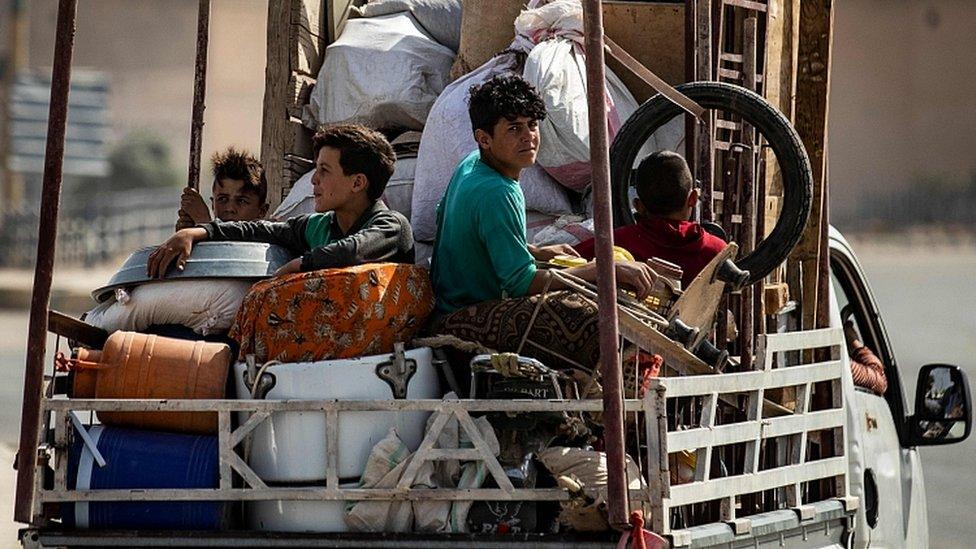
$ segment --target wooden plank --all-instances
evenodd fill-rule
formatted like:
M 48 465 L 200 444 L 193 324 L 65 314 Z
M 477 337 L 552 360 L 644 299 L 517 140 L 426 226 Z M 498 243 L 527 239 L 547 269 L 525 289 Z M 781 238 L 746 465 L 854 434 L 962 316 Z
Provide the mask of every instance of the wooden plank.
M 219 489 L 113 489 L 68 491 L 62 492 L 42 491 L 40 501 L 46 503 L 82 501 L 164 501 L 256 501 L 275 500 L 298 501 L 518 501 L 568 501 L 570 497 L 567 491 L 559 488 L 537 489 L 516 489 L 509 494 L 498 488 L 466 489 L 424 489 L 420 488 L 407 490 L 391 489 L 342 489 L 332 490 L 318 487 L 288 488 L 269 487 L 260 489 L 245 488 Z M 645 491 L 636 489 L 629 492 L 630 500 L 641 501 L 646 497 Z
M 231 436 L 231 423 L 230 412 L 221 410 L 218 414 L 218 441 L 219 463 L 219 487 L 222 489 L 228 489 L 232 487 L 232 468 L 233 456 L 236 457 L 230 444 Z
M 284 158 L 289 155 L 298 157 L 311 159 L 313 153 L 312 130 L 304 126 L 300 119 L 289 118 L 286 123 L 287 132 L 287 138 L 285 145 L 284 154 L 282 158 L 282 167 L 284 171 L 285 165 Z M 286 180 L 284 184 L 290 186 L 295 182 Z
M 840 409 L 836 409 L 757 420 L 746 422 L 668 432 L 668 446 L 669 452 L 689 451 L 703 448 L 709 445 L 716 447 L 762 439 L 767 439 L 838 427 L 844 424 L 846 411 Z
M 325 13 L 322 0 L 293 0 L 291 5 L 289 47 L 290 69 L 296 73 L 307 76 L 315 77 L 320 69 L 326 45 L 327 34 L 324 30 L 324 21 Z
M 404 490 L 409 488 L 412 484 L 420 468 L 428 458 L 428 455 L 432 450 L 445 426 L 453 414 L 453 411 L 438 411 L 436 416 L 429 429 L 427 429 L 425 436 L 397 484 L 397 489 Z
M 266 65 L 265 74 L 265 88 L 261 140 L 261 161 L 266 173 L 268 189 L 267 195 L 271 212 L 280 204 L 281 190 L 284 185 L 282 178 L 282 168 L 287 136 L 288 83 L 291 75 L 289 54 L 290 48 L 289 40 L 290 36 L 291 0 L 268 0 Z
M 754 148 L 757 143 L 756 132 L 749 124 L 743 124 L 741 136 L 744 147 L 741 158 L 741 180 L 740 209 L 743 221 L 740 232 L 740 242 L 743 255 L 750 254 L 754 249 L 757 241 L 756 230 L 757 225 L 756 190 L 757 161 L 758 157 Z M 761 283 L 745 286 L 741 291 L 739 317 L 739 341 L 740 364 L 743 369 L 750 370 L 755 368 L 753 361 L 754 353 L 756 320 L 754 298 L 755 287 L 761 287 Z M 743 30 L 743 86 L 752 91 L 760 92 L 756 78 L 758 57 L 763 54 L 758 51 L 758 19 L 754 16 L 749 16 L 744 19 Z M 755 450 L 755 459 L 758 463 L 758 449 L 748 448 L 747 452 Z
M 811 215 L 803 235 L 792 256 L 803 263 L 803 275 L 804 292 L 801 313 L 801 328 L 814 327 L 818 303 L 827 298 L 817 291 L 819 277 L 827 275 L 818 273 L 818 264 L 822 235 L 821 226 L 826 182 L 826 158 L 830 60 L 832 37 L 833 0 L 801 0 L 800 9 L 795 125 L 810 158 L 814 183 Z
M 767 15 L 766 40 L 766 53 L 764 97 L 788 118 L 793 121 L 793 110 L 795 94 L 799 15 L 800 0 L 783 0 L 770 3 Z M 767 236 L 774 226 L 779 213 L 779 199 L 782 195 L 782 174 L 778 163 L 771 149 L 765 149 L 763 154 L 766 167 L 765 176 L 765 191 L 767 196 L 765 228 Z
M 848 466 L 846 455 L 819 460 L 801 465 L 795 465 L 762 471 L 748 475 L 739 475 L 710 480 L 706 482 L 697 482 L 672 486 L 669 504 L 673 506 L 680 506 L 717 499 L 743 493 L 752 493 L 787 486 L 791 484 L 829 478 L 845 474 Z
M 354 2 L 354 0 L 319 0 L 327 3 L 326 40 L 327 44 L 331 44 L 341 33 L 349 14 L 349 8 Z
M 224 400 L 190 399 L 69 399 L 45 400 L 43 402 L 43 411 L 83 410 L 124 412 L 144 411 L 214 412 L 222 410 L 232 412 L 325 412 L 331 410 L 342 412 L 382 411 L 387 412 L 418 411 L 451 411 L 461 409 L 470 412 L 523 412 L 602 411 L 602 401 L 597 399 L 578 400 L 574 399 L 554 400 L 521 399 L 501 400 L 468 400 L 446 401 L 434 399 L 402 400 Z M 644 410 L 644 401 L 636 399 L 624 399 L 624 410 L 629 413 Z
M 706 266 L 693 280 L 672 307 L 669 316 L 669 320 L 677 318 L 684 322 L 689 327 L 699 329 L 699 334 L 692 346 L 696 345 L 711 332 L 712 324 L 719 306 L 719 302 L 726 288 L 726 283 L 716 279 L 716 273 L 726 259 L 735 259 L 738 247 L 735 243 L 731 243 L 718 254 Z
M 482 459 L 498 486 L 506 493 L 512 493 L 515 489 L 513 485 L 488 445 L 470 416 L 464 409 L 457 409 L 455 414 L 459 421 L 461 427 L 468 436 L 475 448 L 482 455 Z
M 68 339 L 96 349 L 101 349 L 110 334 L 107 331 L 66 315 L 57 311 L 48 310 L 48 331 L 59 335 Z
M 67 451 L 71 444 L 71 436 L 73 428 L 71 420 L 70 412 L 58 414 L 55 427 L 55 445 L 60 451 L 55 454 L 54 467 L 55 477 L 54 490 L 67 490 L 68 458 L 69 452 Z
M 270 412 L 263 411 L 251 414 L 247 421 L 232 432 L 229 443 L 230 447 L 233 448 L 240 444 L 251 432 L 267 419 L 270 417 Z
M 686 81 L 684 65 L 685 43 L 685 30 L 684 26 L 685 6 L 678 4 L 667 4 L 603 1 L 605 34 L 642 64 L 669 84 L 676 85 Z M 607 64 L 637 99 L 638 103 L 642 103 L 656 93 L 642 80 L 627 70 L 617 60 L 607 57 Z
M 239 474 L 250 487 L 254 489 L 266 489 L 267 485 L 257 475 L 236 453 L 230 452 L 226 457 L 226 464 Z M 221 466 L 225 466 L 223 460 Z
M 776 369 L 768 371 L 761 370 L 748 372 L 730 373 L 712 376 L 688 376 L 661 378 L 661 382 L 668 390 L 669 398 L 683 396 L 699 396 L 714 392 L 721 394 L 742 393 L 756 390 L 761 387 L 770 388 L 798 385 L 802 383 L 832 380 L 841 377 L 845 365 L 838 361 L 831 361 Z
M 622 308 L 619 312 L 619 330 L 621 337 L 645 350 L 661 355 L 668 367 L 672 368 L 685 375 L 715 374 L 715 370 L 706 364 L 683 347 L 654 329 L 646 325 Z
M 713 115 L 709 115 L 705 122 L 699 122 L 696 127 L 696 148 L 692 172 L 700 183 L 701 203 L 700 219 L 704 221 L 714 221 L 714 181 L 714 155 L 713 146 L 714 136 Z M 695 0 L 695 24 L 696 32 L 695 39 L 696 81 L 713 80 L 712 41 L 712 0 Z M 714 148 L 722 148 L 716 143 Z
M 824 347 L 838 347 L 844 344 L 844 336 L 841 328 L 826 328 L 815 330 L 808 330 L 797 332 L 791 332 L 779 334 L 765 334 L 765 348 L 767 353 L 808 349 Z
M 326 487 L 330 489 L 337 489 L 339 486 L 338 471 L 339 455 L 339 419 L 337 410 L 330 410 L 326 412 L 325 436 L 326 438 Z
M 670 522 L 669 511 L 664 499 L 669 494 L 670 478 L 667 441 L 666 406 L 665 392 L 662 385 L 652 383 L 644 398 L 650 413 L 646 423 L 647 445 L 647 476 L 650 517 L 650 524 L 652 531 L 663 533 L 667 531 Z

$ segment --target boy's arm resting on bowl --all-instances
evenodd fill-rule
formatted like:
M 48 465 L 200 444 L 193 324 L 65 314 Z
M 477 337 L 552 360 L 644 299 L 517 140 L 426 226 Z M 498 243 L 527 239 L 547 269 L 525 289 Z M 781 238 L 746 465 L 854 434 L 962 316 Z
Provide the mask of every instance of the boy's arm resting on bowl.
M 207 238 L 207 231 L 201 227 L 193 227 L 178 231 L 148 255 L 147 274 L 152 278 L 163 278 L 170 265 L 175 261 L 177 270 L 183 270 L 192 250 L 193 244 Z
M 178 231 L 150 254 L 147 267 L 148 275 L 152 278 L 164 278 L 167 270 L 175 260 L 177 269 L 182 270 L 190 256 L 194 243 L 202 241 L 237 241 L 260 242 L 278 245 L 286 248 L 296 255 L 308 249 L 304 234 L 307 217 L 301 216 L 283 222 L 253 221 L 223 222 L 219 220 Z

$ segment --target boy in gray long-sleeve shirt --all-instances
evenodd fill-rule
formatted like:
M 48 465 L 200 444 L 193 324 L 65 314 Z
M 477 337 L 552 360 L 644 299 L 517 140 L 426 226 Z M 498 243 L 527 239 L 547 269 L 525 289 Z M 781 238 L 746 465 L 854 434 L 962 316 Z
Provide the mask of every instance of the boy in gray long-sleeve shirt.
M 154 251 L 149 257 L 148 274 L 152 277 L 162 278 L 170 264 L 176 259 L 178 270 L 183 268 L 195 242 L 206 240 L 226 240 L 264 242 L 282 246 L 301 256 L 280 268 L 275 275 L 376 262 L 412 263 L 414 259 L 414 246 L 410 224 L 403 215 L 387 208 L 380 198 L 393 172 L 395 157 L 392 147 L 380 133 L 358 125 L 340 125 L 328 128 L 315 135 L 316 166 L 312 181 L 316 213 L 297 217 L 281 222 L 257 221 L 222 222 L 216 221 L 179 231 Z

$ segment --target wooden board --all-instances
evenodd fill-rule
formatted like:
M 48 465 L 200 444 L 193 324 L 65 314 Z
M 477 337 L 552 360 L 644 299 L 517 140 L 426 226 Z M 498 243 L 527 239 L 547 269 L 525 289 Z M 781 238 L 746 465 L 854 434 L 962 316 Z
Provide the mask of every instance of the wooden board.
M 354 3 L 353 0 L 312 0 L 318 2 L 323 2 L 327 4 L 327 20 L 325 24 L 327 32 L 326 37 L 327 44 L 331 44 L 340 35 L 345 23 L 348 19 L 349 7 Z
M 604 1 L 604 24 L 605 34 L 646 67 L 672 86 L 685 82 L 685 39 L 684 5 L 678 4 L 668 4 Z M 640 104 L 656 93 L 648 85 L 617 62 L 608 57 L 608 66 L 624 83 Z
M 323 32 L 325 25 L 325 12 L 321 0 L 292 0 L 290 25 L 289 46 L 290 67 L 295 73 L 307 76 L 315 77 L 322 63 L 322 58 L 326 46 L 327 33 Z
M 282 178 L 282 169 L 287 133 L 288 84 L 291 75 L 288 37 L 290 33 L 291 0 L 269 0 L 268 5 L 267 36 L 267 54 L 264 103 L 261 142 L 261 161 L 266 173 L 268 189 L 267 194 L 271 212 L 280 204 L 281 189 L 285 186 Z
M 815 327 L 816 309 L 824 306 L 827 296 L 817 292 L 819 278 L 827 273 L 820 273 L 820 251 L 825 248 L 826 231 L 822 230 L 825 201 L 827 129 L 830 59 L 832 36 L 833 0 L 801 0 L 800 8 L 795 125 L 810 158 L 814 183 L 811 215 L 801 240 L 791 256 L 802 263 L 803 293 L 801 328 L 806 329 Z
M 669 315 L 669 320 L 676 318 L 681 319 L 688 327 L 700 329 L 698 336 L 691 346 L 692 348 L 709 334 L 722 296 L 726 288 L 726 283 L 717 279 L 716 274 L 722 263 L 728 259 L 735 259 L 739 247 L 734 243 L 729 243 L 724 250 L 714 257 L 710 263 L 699 273 L 684 292 L 674 304 Z

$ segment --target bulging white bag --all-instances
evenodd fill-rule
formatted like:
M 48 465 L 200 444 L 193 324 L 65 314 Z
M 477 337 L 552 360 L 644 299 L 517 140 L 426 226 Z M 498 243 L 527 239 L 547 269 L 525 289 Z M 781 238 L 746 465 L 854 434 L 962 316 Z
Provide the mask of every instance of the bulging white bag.
M 357 9 L 365 17 L 374 17 L 399 12 L 410 12 L 421 26 L 427 32 L 438 42 L 456 52 L 459 48 L 462 22 L 462 0 L 369 0 L 366 4 Z
M 468 113 L 468 98 L 470 88 L 501 74 L 516 73 L 520 70 L 517 56 L 511 52 L 495 56 L 482 66 L 447 86 L 430 111 L 420 144 L 417 160 L 413 191 L 411 223 L 416 241 L 433 241 L 436 233 L 436 206 L 442 197 L 459 162 L 477 147 L 473 134 Z M 572 206 L 563 189 L 541 168 L 534 166 L 522 171 L 520 181 L 526 201 L 526 210 L 534 210 L 557 215 L 572 212 Z
M 454 53 L 449 47 L 440 44 L 425 32 L 408 11 L 383 16 L 348 20 L 340 37 L 326 49 L 324 60 L 318 75 L 319 84 L 313 89 L 310 100 L 311 110 L 319 124 L 344 123 L 357 123 L 376 128 L 395 128 L 422 129 L 431 106 L 447 83 Z
M 172 324 L 185 326 L 202 335 L 219 334 L 229 330 L 245 296 L 254 281 L 221 279 L 223 280 L 166 280 L 144 284 L 127 290 L 117 297 L 100 304 L 86 314 L 85 322 L 110 332 L 119 330 L 130 331 L 141 331 L 153 325 Z
M 516 35 L 535 44 L 529 53 L 523 71 L 523 77 L 537 89 L 546 105 L 549 116 L 540 124 L 540 144 L 538 163 L 560 183 L 579 192 L 589 186 L 591 178 L 585 56 L 583 52 L 583 32 L 582 7 L 579 0 L 555 0 L 538 8 L 524 11 L 515 21 Z M 620 116 L 615 104 L 623 102 L 636 109 L 636 101 L 623 85 L 611 71 L 606 69 L 607 81 L 606 108 L 610 140 L 616 134 L 625 119 Z

